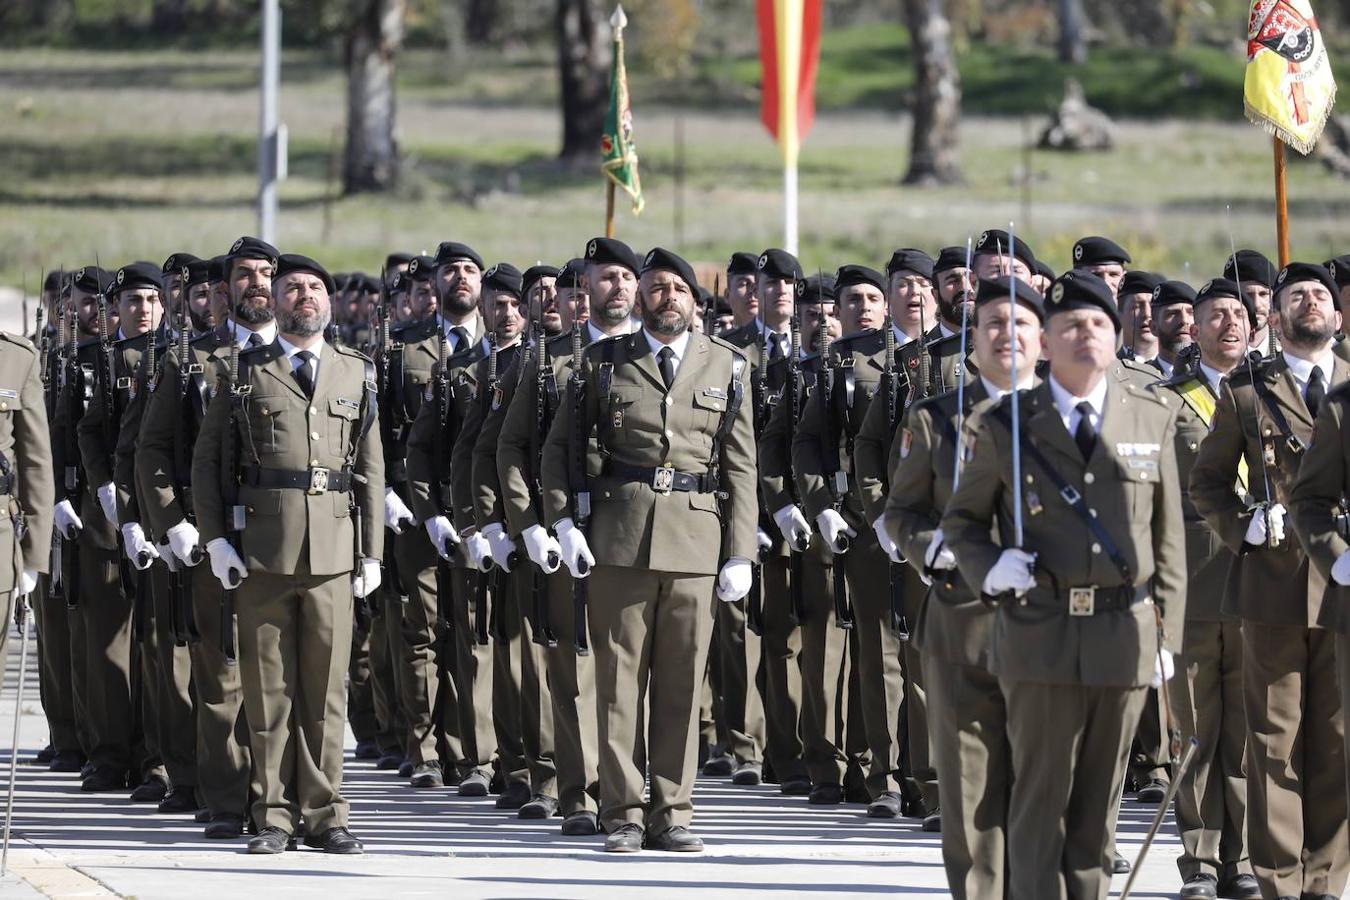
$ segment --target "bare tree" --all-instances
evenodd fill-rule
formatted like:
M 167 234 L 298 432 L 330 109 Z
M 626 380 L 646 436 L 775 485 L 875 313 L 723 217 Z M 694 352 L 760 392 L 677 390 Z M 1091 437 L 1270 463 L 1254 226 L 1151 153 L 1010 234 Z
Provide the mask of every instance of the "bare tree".
M 591 157 L 598 158 L 599 144 L 608 102 L 608 56 L 610 32 L 605 12 L 597 0 L 557 0 L 556 18 L 560 82 L 560 99 L 563 122 L 563 144 L 559 155 L 562 160 L 576 162 Z
M 959 126 L 961 107 L 960 77 L 952 44 L 952 31 L 943 0 L 903 0 L 904 12 L 910 34 L 916 75 L 912 113 L 913 122 L 909 170 L 903 179 L 905 184 L 937 184 L 956 183 L 962 180 L 959 165 Z
M 344 188 L 347 193 L 387 190 L 396 182 L 398 173 L 398 149 L 394 134 L 396 113 L 395 90 L 395 56 L 402 42 L 405 0 L 360 0 L 351 18 L 346 41 L 346 61 L 348 74 L 347 117 L 347 140 L 344 164 Z
M 1058 0 L 1059 35 L 1058 40 L 1058 55 L 1061 62 L 1076 64 L 1084 63 L 1087 58 L 1087 46 L 1084 31 L 1085 18 L 1082 0 Z

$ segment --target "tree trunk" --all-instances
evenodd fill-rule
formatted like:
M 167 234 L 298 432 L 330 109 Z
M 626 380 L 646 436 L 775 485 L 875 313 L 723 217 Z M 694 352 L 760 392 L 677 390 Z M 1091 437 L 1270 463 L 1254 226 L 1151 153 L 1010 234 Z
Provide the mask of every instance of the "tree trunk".
M 1087 60 L 1087 47 L 1084 32 L 1084 10 L 1082 0 L 1058 0 L 1059 20 L 1058 56 L 1061 63 L 1082 64 Z
M 481 44 L 490 42 L 498 37 L 499 26 L 502 18 L 504 4 L 496 0 L 467 0 L 465 12 L 465 35 L 472 44 Z
M 563 122 L 563 140 L 560 159 L 575 162 L 594 157 L 598 162 L 599 144 L 608 103 L 608 56 L 610 32 L 604 10 L 596 0 L 557 0 L 557 34 L 559 55 L 560 99 Z
M 959 126 L 961 107 L 960 77 L 952 45 L 952 30 L 942 0 L 904 0 L 904 10 L 911 37 L 912 50 L 916 71 L 910 165 L 903 182 L 907 184 L 950 184 L 962 181 L 959 165 Z
M 405 0 L 364 0 L 353 17 L 347 39 L 348 96 L 347 139 L 344 164 L 344 188 L 346 193 L 387 190 L 396 182 L 398 173 L 398 149 L 395 137 L 395 55 L 402 41 Z

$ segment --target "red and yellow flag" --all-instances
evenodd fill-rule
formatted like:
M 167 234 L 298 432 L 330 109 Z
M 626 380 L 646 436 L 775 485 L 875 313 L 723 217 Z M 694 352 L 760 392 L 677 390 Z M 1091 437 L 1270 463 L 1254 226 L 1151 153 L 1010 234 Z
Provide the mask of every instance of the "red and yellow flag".
M 1323 37 L 1308 0 L 1254 0 L 1249 17 L 1247 63 L 1244 88 L 1244 109 L 1249 119 L 1305 155 L 1312 152 L 1334 105 L 1336 86 Z
M 788 164 L 795 164 L 800 144 L 812 126 L 814 117 L 814 86 L 818 65 L 821 24 L 821 0 L 757 0 L 757 15 L 763 83 L 761 118 L 765 126 L 776 139 Z

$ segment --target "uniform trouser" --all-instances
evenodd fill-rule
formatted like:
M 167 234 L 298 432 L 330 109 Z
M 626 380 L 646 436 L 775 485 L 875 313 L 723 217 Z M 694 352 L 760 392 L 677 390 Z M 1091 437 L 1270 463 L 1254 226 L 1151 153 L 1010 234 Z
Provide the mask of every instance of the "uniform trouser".
M 1160 691 L 1149 687 L 1134 739 L 1129 769 L 1134 780 L 1141 784 L 1154 778 L 1167 782 L 1170 778 L 1169 765 L 1170 761 L 1169 742 L 1164 708 L 1160 701 Z
M 599 746 L 600 822 L 608 833 L 629 822 L 644 826 L 656 835 L 674 826 L 688 826 L 693 815 L 692 794 L 696 774 L 699 697 L 711 640 L 714 576 L 656 572 L 628 567 L 596 566 L 590 578 L 589 632 L 594 655 Z M 645 775 L 650 777 L 650 803 L 644 802 Z M 646 721 L 648 703 L 652 720 L 650 730 Z
M 78 610 L 67 609 L 64 591 L 52 593 L 50 579 L 44 578 L 48 589 L 36 597 L 34 609 L 38 627 L 39 656 L 42 702 L 49 729 L 50 743 L 58 753 L 87 753 L 88 743 L 84 736 L 84 723 L 88 721 L 83 710 L 82 696 L 78 714 L 75 665 L 77 660 L 80 676 L 85 668 L 83 619 Z M 69 565 L 67 544 L 63 543 L 62 566 Z
M 150 584 L 154 606 L 155 660 L 157 667 L 156 718 L 159 754 L 170 781 L 175 788 L 191 790 L 197 785 L 195 703 L 193 696 L 191 655 L 187 645 L 177 646 L 173 629 L 174 607 L 178 600 L 173 584 L 173 576 L 163 562 L 156 562 L 150 569 Z M 185 592 L 190 592 L 191 575 L 187 575 L 184 586 Z
M 196 697 L 196 748 L 198 789 L 206 806 L 213 815 L 247 817 L 251 774 L 250 740 L 244 708 L 240 666 L 228 664 L 221 648 L 223 589 L 207 564 L 201 563 L 191 569 L 191 585 L 193 610 L 200 641 L 190 645 L 193 687 Z M 238 632 L 233 620 L 229 627 Z M 254 794 L 261 792 L 255 783 Z M 236 633 L 235 648 L 240 647 Z
M 66 656 L 64 661 L 59 658 L 53 659 L 53 665 L 63 666 L 56 676 L 68 690 L 64 703 L 73 717 L 76 745 L 67 749 L 79 750 L 87 759 L 94 748 L 92 720 L 88 712 L 89 695 L 88 680 L 88 644 L 84 616 L 78 605 L 91 597 L 90 589 L 80 586 L 76 592 L 75 606 L 70 606 L 69 596 L 66 604 L 50 604 L 48 610 L 54 617 L 58 632 L 64 633 L 69 640 L 65 643 Z M 79 580 L 81 549 L 89 543 L 85 541 L 67 542 L 63 545 L 62 564 L 63 580 L 67 586 Z
M 1003 897 L 1007 864 L 1007 829 L 1012 780 L 1012 763 L 1007 731 L 1007 709 L 998 679 L 984 668 L 946 660 L 929 651 L 921 655 L 927 693 L 930 735 L 936 757 L 942 761 L 937 773 L 942 800 L 942 851 L 949 889 L 956 900 L 979 900 Z
M 578 656 L 575 647 L 575 619 L 571 576 L 565 568 L 561 568 L 547 579 L 550 625 L 557 638 L 557 646 L 546 651 L 547 679 L 553 714 L 555 752 L 560 808 L 564 816 L 583 811 L 598 812 L 597 730 L 593 655 Z
M 454 683 L 441 675 L 454 669 L 454 648 L 462 637 L 456 632 L 453 638 L 439 626 L 442 609 L 446 613 L 445 622 L 458 622 L 451 614 L 450 605 L 460 602 L 458 591 L 438 596 L 437 555 L 424 529 L 410 527 L 394 538 L 394 548 L 400 576 L 408 597 L 399 621 L 400 670 L 400 706 L 408 727 L 406 742 L 408 759 L 416 765 L 439 761 L 438 730 L 458 735 L 458 724 L 443 729 L 440 723 L 454 719 L 457 707 Z M 462 750 L 455 739 L 450 750 L 456 764 Z M 457 571 L 449 573 L 452 579 L 459 577 Z M 450 696 L 443 696 L 448 686 Z
M 1177 864 L 1183 880 L 1204 872 L 1224 881 L 1236 874 L 1252 874 L 1246 847 L 1247 780 L 1245 776 L 1246 728 L 1242 688 L 1242 629 L 1237 621 L 1213 622 L 1189 621 L 1185 623 L 1182 653 L 1177 661 L 1177 674 L 1169 683 L 1170 696 L 1184 739 L 1196 738 L 1199 742 L 1194 760 L 1177 788 L 1175 817 L 1183 848 Z
M 810 777 L 805 759 L 806 747 L 803 732 L 803 640 L 801 624 L 793 622 L 792 613 L 788 557 L 774 556 L 765 561 L 760 568 L 763 634 L 759 638 L 760 667 L 764 713 L 764 755 L 779 781 Z
M 376 742 L 381 751 L 402 754 L 408 728 L 400 705 L 402 669 L 396 662 L 401 659 L 399 630 L 401 626 L 402 602 L 398 593 L 389 585 L 382 585 L 379 594 L 380 614 L 372 620 L 370 660 L 372 672 L 372 697 L 377 725 Z M 393 577 L 387 570 L 386 577 Z
M 1243 621 L 1243 696 L 1247 720 L 1248 846 L 1251 864 L 1265 896 L 1317 894 L 1342 895 L 1350 864 L 1350 840 L 1347 836 L 1347 792 L 1344 738 L 1344 718 L 1336 682 L 1334 635 L 1324 630 Z
M 84 623 L 86 658 L 85 707 L 92 743 L 88 756 L 94 767 L 116 773 L 124 773 L 131 769 L 138 718 L 133 708 L 132 694 L 133 674 L 132 601 L 123 591 L 119 574 L 119 550 L 98 548 L 91 540 L 82 540 L 79 553 L 80 587 L 79 613 Z
M 803 607 L 797 632 L 800 639 L 800 740 L 802 759 L 813 784 L 841 784 L 848 764 L 846 748 L 846 716 L 848 705 L 848 631 L 836 627 L 832 597 L 831 567 L 822 563 L 816 553 L 807 553 L 801 562 Z M 784 559 L 782 594 L 775 598 L 772 612 L 766 602 L 766 626 L 778 631 L 777 620 L 790 612 L 791 601 L 789 563 Z M 791 699 L 790 681 L 785 702 L 772 704 L 771 709 L 782 709 L 785 716 Z M 769 677 L 770 694 L 774 694 L 773 679 Z M 794 674 L 791 667 L 786 674 L 785 682 Z
M 132 784 L 143 783 L 152 777 L 168 780 L 162 756 L 161 737 L 166 727 L 160 712 L 164 686 L 159 660 L 160 651 L 157 619 L 154 606 L 154 577 L 150 571 L 140 572 L 129 569 L 134 591 L 144 597 L 133 604 L 132 623 L 134 637 L 131 645 L 132 689 L 132 707 L 135 712 L 132 753 Z M 142 623 L 136 622 L 139 615 L 146 620 Z
M 534 794 L 556 797 L 558 789 L 554 749 L 554 731 L 551 702 L 548 693 L 542 648 L 533 642 L 533 627 L 529 612 L 533 603 L 533 578 L 536 570 L 532 563 L 524 563 L 510 573 L 498 573 L 492 583 L 501 589 L 494 592 L 492 616 L 496 626 L 493 647 L 493 699 L 499 761 L 504 781 L 528 783 Z
M 368 611 L 364 611 L 360 618 L 366 620 L 354 626 L 352 634 L 348 678 L 347 720 L 357 742 L 371 741 L 375 739 L 378 729 L 375 707 L 372 663 L 373 621 L 369 618 Z M 355 601 L 364 604 L 364 599 Z
M 716 658 L 712 659 L 712 667 L 720 676 L 716 681 L 720 698 L 718 722 L 721 746 L 739 763 L 762 762 L 765 739 L 765 710 L 756 682 L 761 656 L 761 638 L 748 629 L 746 623 L 746 600 L 735 603 L 715 603 Z
M 344 681 L 349 661 L 354 610 L 350 574 L 324 575 L 297 574 L 281 575 L 255 569 L 236 592 L 239 639 L 239 664 L 252 753 L 261 791 L 253 806 L 253 820 L 258 827 L 277 826 L 293 834 L 302 818 L 309 834 L 318 835 L 333 827 L 347 825 L 348 803 L 341 794 L 346 695 Z
M 465 568 L 451 569 L 454 605 L 453 641 L 455 650 L 454 680 L 457 701 L 453 706 L 443 705 L 445 712 L 456 717 L 461 751 L 456 763 L 461 777 L 478 768 L 490 772 L 493 758 L 497 753 L 497 737 L 493 721 L 493 651 L 491 638 L 487 644 L 477 644 L 474 621 L 478 601 L 476 591 L 479 572 Z
M 1144 688 L 1105 687 L 1068 684 L 1049 684 L 999 679 L 1006 704 L 1013 779 L 1007 830 L 1008 896 L 1014 900 L 1105 900 L 1110 886 L 1117 804 L 1123 783 L 1131 738 L 1144 701 Z

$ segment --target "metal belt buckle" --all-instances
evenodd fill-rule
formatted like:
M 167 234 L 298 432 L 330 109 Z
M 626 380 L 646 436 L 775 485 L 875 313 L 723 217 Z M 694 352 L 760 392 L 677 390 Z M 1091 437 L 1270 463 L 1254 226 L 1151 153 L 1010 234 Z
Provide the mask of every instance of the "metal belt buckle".
M 673 489 L 675 477 L 675 470 L 670 467 L 656 467 L 654 471 L 653 480 L 653 487 L 656 492 L 664 494 L 669 494 Z
M 1069 589 L 1069 615 L 1074 616 L 1092 616 L 1095 612 L 1095 587 L 1078 587 Z
M 1286 444 L 1290 451 L 1295 455 L 1301 455 L 1306 451 L 1307 445 L 1296 435 L 1290 434 L 1286 439 Z
M 1071 506 L 1076 505 L 1082 498 L 1080 492 L 1071 485 L 1066 485 L 1059 492 L 1062 498 L 1067 503 Z
M 316 495 L 325 493 L 329 490 L 330 469 L 325 467 L 317 467 L 309 469 L 310 482 L 307 494 Z

